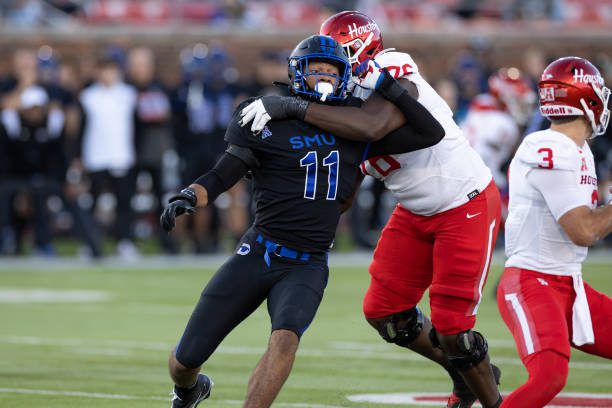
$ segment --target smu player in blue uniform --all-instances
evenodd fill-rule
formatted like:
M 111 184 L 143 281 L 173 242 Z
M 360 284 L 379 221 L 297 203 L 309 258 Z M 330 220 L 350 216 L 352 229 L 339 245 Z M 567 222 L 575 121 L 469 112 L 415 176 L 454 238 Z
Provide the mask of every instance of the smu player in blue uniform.
M 209 396 L 213 383 L 207 375 L 199 373 L 201 367 L 227 335 L 266 300 L 272 326 L 272 332 L 267 350 L 255 368 L 249 381 L 244 407 L 259 408 L 270 406 L 290 373 L 301 336 L 312 321 L 321 301 L 328 277 L 327 253 L 333 241 L 340 214 L 347 208 L 362 178 L 359 165 L 364 159 L 383 154 L 401 153 L 431 146 L 441 140 L 445 133 L 441 125 L 387 73 L 381 90 L 393 103 L 375 95 L 362 105 L 360 100 L 346 97 L 346 87 L 352 69 L 341 46 L 330 37 L 315 35 L 300 42 L 289 57 L 289 88 L 295 98 L 290 102 L 300 112 L 310 102 L 347 105 L 359 111 L 354 130 L 364 133 L 361 139 L 374 141 L 369 143 L 341 139 L 299 119 L 272 121 L 261 132 L 254 134 L 246 127 L 241 127 L 239 113 L 252 99 L 246 101 L 238 107 L 226 132 L 227 149 L 214 168 L 171 199 L 161 218 L 162 225 L 168 232 L 175 226 L 175 217 L 212 203 L 216 197 L 248 173 L 252 176 L 256 208 L 255 221 L 239 243 L 236 252 L 208 282 L 180 340 L 169 359 L 170 374 L 175 384 L 172 408 L 193 408 Z M 370 133 L 364 131 L 374 120 L 385 122 Z

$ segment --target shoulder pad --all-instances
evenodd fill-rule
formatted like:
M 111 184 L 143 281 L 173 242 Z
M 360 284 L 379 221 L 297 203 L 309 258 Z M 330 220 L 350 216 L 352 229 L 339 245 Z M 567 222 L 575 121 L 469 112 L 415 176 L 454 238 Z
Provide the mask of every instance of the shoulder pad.
M 531 167 L 538 168 L 579 171 L 581 162 L 578 147 L 569 139 L 555 132 L 544 131 L 531 134 L 525 138 L 516 155 L 519 160 Z
M 374 59 L 380 66 L 385 67 L 389 70 L 390 74 L 397 78 L 410 75 L 418 72 L 418 67 L 409 54 L 393 51 L 386 51 L 388 52 L 379 53 Z

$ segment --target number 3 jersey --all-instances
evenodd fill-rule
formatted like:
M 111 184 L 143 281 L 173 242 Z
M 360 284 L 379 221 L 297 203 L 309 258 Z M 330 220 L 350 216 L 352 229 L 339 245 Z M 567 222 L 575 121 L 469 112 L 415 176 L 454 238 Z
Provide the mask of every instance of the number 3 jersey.
M 575 245 L 557 222 L 569 210 L 583 205 L 594 209 L 597 204 L 597 181 L 593 156 L 587 143 L 580 147 L 564 134 L 549 129 L 530 134 L 524 139 L 511 162 L 509 170 L 509 186 L 510 190 L 509 213 L 505 227 L 507 267 L 516 267 L 556 275 L 576 276 L 581 273 L 581 264 L 587 256 L 587 248 Z
M 430 216 L 462 205 L 484 190 L 492 179 L 492 174 L 475 150 L 470 147 L 461 130 L 454 121 L 452 111 L 446 103 L 420 74 L 417 66 L 409 55 L 388 49 L 376 54 L 375 61 L 382 67 L 386 67 L 395 78 L 406 78 L 416 85 L 419 94 L 418 101 L 425 106 L 444 128 L 445 136 L 440 142 L 429 148 L 407 153 L 370 158 L 362 164 L 362 172 L 384 181 L 387 188 L 393 193 L 403 207 L 418 215 Z M 371 91 L 357 86 L 353 91 L 353 95 L 366 100 Z

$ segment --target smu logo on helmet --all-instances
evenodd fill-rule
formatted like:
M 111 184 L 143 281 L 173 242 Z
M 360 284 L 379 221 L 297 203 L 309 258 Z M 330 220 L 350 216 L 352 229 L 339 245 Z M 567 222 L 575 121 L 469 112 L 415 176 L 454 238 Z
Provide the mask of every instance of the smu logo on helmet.
M 600 75 L 586 74 L 584 72 L 584 68 L 576 69 L 575 68 L 573 78 L 575 83 L 579 82 L 585 84 L 591 83 L 596 84 L 600 86 L 604 86 L 604 80 Z
M 359 36 L 364 34 L 369 33 L 375 30 L 378 30 L 378 25 L 374 22 L 369 22 L 369 23 L 365 25 L 359 26 L 358 27 L 356 23 L 350 24 L 348 26 L 348 31 L 352 39 Z

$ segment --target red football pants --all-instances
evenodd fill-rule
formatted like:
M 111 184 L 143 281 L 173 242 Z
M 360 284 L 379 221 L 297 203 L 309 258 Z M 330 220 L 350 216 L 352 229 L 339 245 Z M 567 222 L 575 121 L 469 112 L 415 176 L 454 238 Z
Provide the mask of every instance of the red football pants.
M 530 375 L 529 380 L 506 398 L 502 407 L 543 407 L 563 388 L 567 377 L 567 366 L 570 356 L 570 346 L 588 353 L 612 359 L 612 299 L 584 283 L 585 292 L 589 306 L 594 333 L 595 343 L 577 347 L 571 343 L 572 333 L 572 310 L 575 294 L 571 277 L 546 274 L 534 271 L 506 267 L 498 287 L 497 299 L 500 312 L 506 324 L 514 337 L 518 352 Z M 551 366 L 544 372 L 542 367 Z
M 371 282 L 364 299 L 364 313 L 367 318 L 378 318 L 412 308 L 420 301 L 425 290 L 429 288 L 431 319 L 438 332 L 444 335 L 454 334 L 474 327 L 476 314 L 481 300 L 482 290 L 487 278 L 492 253 L 500 223 L 500 194 L 492 181 L 479 195 L 462 206 L 431 216 L 416 215 L 398 205 L 382 232 L 370 266 Z

